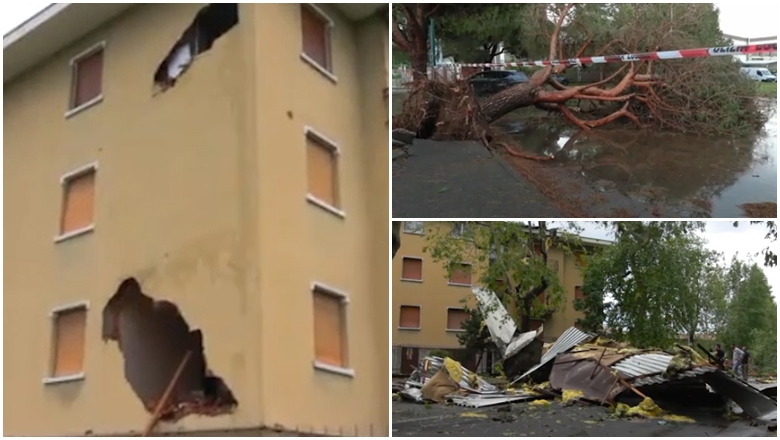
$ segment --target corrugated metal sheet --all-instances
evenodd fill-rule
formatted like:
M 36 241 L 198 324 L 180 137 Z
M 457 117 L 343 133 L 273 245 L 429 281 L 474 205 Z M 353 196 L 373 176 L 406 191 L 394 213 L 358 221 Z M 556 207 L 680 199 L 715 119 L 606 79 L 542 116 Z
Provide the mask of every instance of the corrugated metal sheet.
M 541 367 L 554 360 L 557 355 L 568 351 L 578 345 L 590 340 L 594 339 L 596 335 L 584 332 L 574 327 L 569 327 L 558 339 L 542 357 L 540 363 L 533 367 L 511 382 L 511 385 L 521 380 Z
M 717 367 L 707 366 L 700 366 L 677 374 L 673 377 L 669 378 L 665 377 L 661 374 L 652 375 L 652 376 L 638 378 L 633 380 L 630 380 L 633 386 L 638 387 L 661 384 L 674 380 L 697 377 L 717 370 Z
M 489 290 L 473 286 L 472 290 L 478 301 L 480 309 L 485 316 L 486 325 L 492 337 L 501 351 L 504 352 L 506 348 L 510 343 L 517 330 L 515 322 L 507 312 L 505 308 L 494 292 Z
M 663 373 L 668 367 L 673 358 L 672 355 L 660 353 L 646 353 L 631 356 L 614 364 L 612 368 L 631 377 L 645 376 L 659 374 Z
M 538 398 L 537 394 L 530 394 L 508 395 L 482 395 L 460 396 L 448 396 L 455 405 L 473 408 L 478 408 L 491 406 L 513 402 L 525 401 Z
M 755 419 L 766 423 L 772 426 L 776 426 L 777 412 L 777 402 L 761 393 L 760 391 L 746 383 L 729 375 L 723 371 L 718 370 L 701 377 L 707 384 L 718 393 L 734 401 L 743 409 L 745 413 Z
M 545 326 L 541 325 L 537 330 L 533 330 L 519 335 L 506 347 L 506 350 L 503 356 L 505 360 L 506 359 L 512 356 L 530 344 L 537 336 L 543 332 Z
M 414 371 L 406 383 L 411 386 L 421 386 L 433 377 L 433 375 L 443 366 L 443 359 L 439 357 L 424 357 L 420 362 L 417 370 Z M 478 377 L 479 388 L 474 390 L 469 383 L 468 378 L 473 373 L 461 365 L 461 368 L 464 373 L 459 383 L 462 388 L 477 393 L 498 393 L 499 391 L 495 385 L 489 383 L 480 377 Z M 428 360 L 427 370 L 425 370 L 425 378 L 422 377 L 424 368 L 424 363 Z

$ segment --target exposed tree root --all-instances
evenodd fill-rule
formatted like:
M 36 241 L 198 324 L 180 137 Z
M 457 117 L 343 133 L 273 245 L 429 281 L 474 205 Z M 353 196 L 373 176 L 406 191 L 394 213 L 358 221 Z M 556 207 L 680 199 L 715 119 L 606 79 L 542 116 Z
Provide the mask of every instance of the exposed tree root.
M 446 82 L 423 80 L 413 83 L 408 96 L 403 105 L 401 114 L 393 119 L 393 128 L 402 128 L 415 132 L 420 138 L 430 138 L 444 140 L 476 140 L 487 144 L 491 137 L 488 122 L 480 105 L 466 81 L 460 80 Z
M 528 159 L 536 161 L 546 161 L 553 160 L 555 156 L 544 156 L 527 153 L 515 150 L 503 142 L 495 142 L 491 145 L 498 147 L 503 147 L 507 153 L 513 156 L 525 159 Z

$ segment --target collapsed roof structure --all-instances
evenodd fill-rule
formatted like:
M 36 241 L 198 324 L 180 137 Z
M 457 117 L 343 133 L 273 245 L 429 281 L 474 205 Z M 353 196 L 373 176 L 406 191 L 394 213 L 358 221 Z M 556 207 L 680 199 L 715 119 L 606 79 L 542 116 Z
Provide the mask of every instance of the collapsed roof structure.
M 639 396 L 656 408 L 658 413 L 663 413 L 648 396 L 671 394 L 686 398 L 697 395 L 702 399 L 735 405 L 754 420 L 764 423 L 771 429 L 776 429 L 776 384 L 759 387 L 733 375 L 712 359 L 704 358 L 692 348 L 679 345 L 673 350 L 639 349 L 570 327 L 555 342 L 546 346 L 533 365 L 516 374 L 506 374 L 512 379 L 507 388 L 502 390 L 462 367 L 450 358 L 425 357 L 399 393 L 404 399 L 416 401 L 449 401 L 458 405 L 475 408 L 560 396 L 590 403 L 628 408 L 621 401 L 626 396 Z M 480 288 L 474 288 L 474 293 L 478 300 L 492 338 L 502 355 L 504 362 L 510 361 L 532 347 L 533 342 L 543 346 L 536 331 L 518 333 L 513 320 L 494 293 Z

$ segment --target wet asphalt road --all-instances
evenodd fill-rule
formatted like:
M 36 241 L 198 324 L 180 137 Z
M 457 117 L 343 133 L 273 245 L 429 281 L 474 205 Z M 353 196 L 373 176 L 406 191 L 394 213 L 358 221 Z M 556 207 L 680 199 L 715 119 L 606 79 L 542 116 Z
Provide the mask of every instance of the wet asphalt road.
M 434 404 L 426 405 L 403 402 L 392 402 L 393 417 L 392 436 L 459 436 L 490 437 L 511 436 L 515 437 L 574 436 L 590 437 L 595 436 L 662 437 L 762 436 L 775 435 L 762 426 L 751 426 L 747 420 L 730 421 L 711 415 L 692 416 L 697 423 L 674 422 L 636 419 L 613 419 L 608 409 L 592 405 L 564 406 L 557 402 L 552 402 L 549 408 L 536 408 L 525 403 L 511 404 L 479 409 Z

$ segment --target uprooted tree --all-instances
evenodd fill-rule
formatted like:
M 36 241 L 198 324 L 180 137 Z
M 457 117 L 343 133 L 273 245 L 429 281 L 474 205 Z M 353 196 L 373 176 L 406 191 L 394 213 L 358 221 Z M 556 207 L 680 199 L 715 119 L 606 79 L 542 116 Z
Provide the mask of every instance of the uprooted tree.
M 443 82 L 427 79 L 428 20 L 437 15 L 447 15 L 449 5 L 425 4 L 401 4 L 393 8 L 393 42 L 398 49 L 407 52 L 412 64 L 413 80 L 400 114 L 394 118 L 394 127 L 410 129 L 422 137 L 481 140 L 486 143 L 491 139 L 489 124 L 519 108 L 532 107 L 562 115 L 566 120 L 586 131 L 619 120 L 630 121 L 635 127 L 709 134 L 735 134 L 758 129 L 767 119 L 754 84 L 741 76 L 737 65 L 730 57 L 645 61 L 599 65 L 603 70 L 603 79 L 592 83 L 569 86 L 561 85 L 552 74 L 563 74 L 570 66 L 547 66 L 535 71 L 527 82 L 506 89 L 494 95 L 478 100 L 464 80 Z M 729 45 L 718 28 L 718 12 L 712 4 L 537 4 L 528 6 L 524 21 L 518 24 L 525 36 L 524 46 L 531 57 L 543 56 L 549 60 Z

